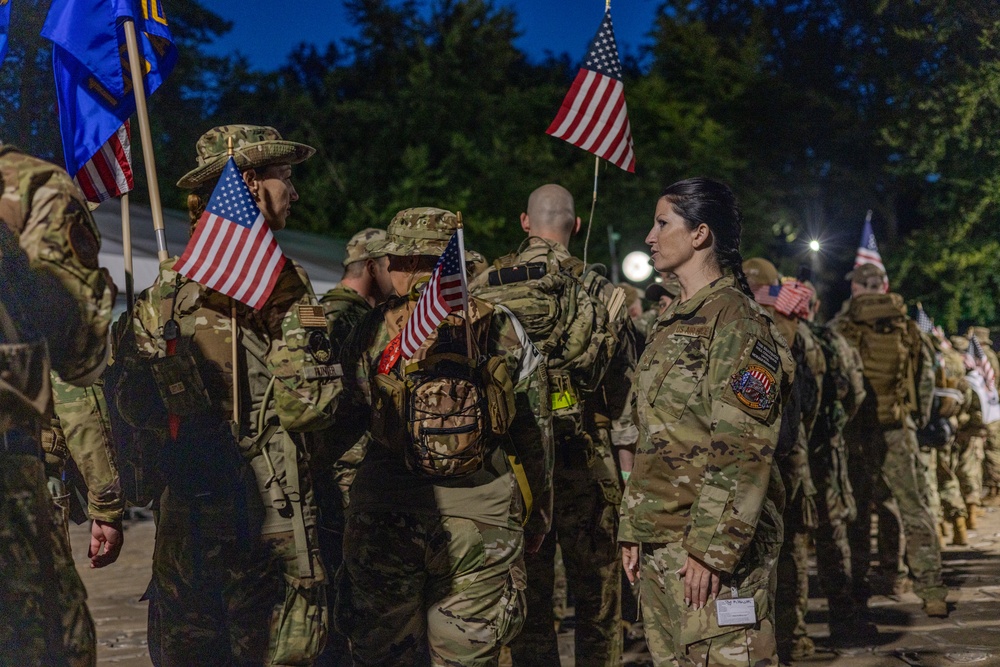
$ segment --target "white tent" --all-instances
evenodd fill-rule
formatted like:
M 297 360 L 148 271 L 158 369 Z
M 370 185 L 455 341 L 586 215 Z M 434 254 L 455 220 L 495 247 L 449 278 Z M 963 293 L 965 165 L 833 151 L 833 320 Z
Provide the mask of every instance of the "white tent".
M 317 295 L 322 295 L 339 281 L 343 272 L 341 263 L 345 252 L 343 241 L 308 233 L 284 230 L 275 234 L 282 251 L 303 266 L 310 278 Z M 158 275 L 157 250 L 151 212 L 147 205 L 131 203 L 130 208 L 134 284 L 136 293 L 150 286 Z M 102 237 L 100 263 L 109 269 L 121 293 L 119 307 L 123 308 L 125 281 L 120 204 L 118 200 L 110 200 L 93 212 Z M 187 215 L 179 211 L 165 210 L 165 233 L 170 254 L 180 256 L 189 238 Z

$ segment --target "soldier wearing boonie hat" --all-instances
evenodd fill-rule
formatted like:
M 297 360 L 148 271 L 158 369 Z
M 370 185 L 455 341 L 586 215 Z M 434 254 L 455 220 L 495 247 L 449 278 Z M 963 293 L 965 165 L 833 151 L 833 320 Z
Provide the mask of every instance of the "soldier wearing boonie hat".
M 388 257 L 393 296 L 374 310 L 351 335 L 342 355 L 353 422 L 369 425 L 371 439 L 351 490 L 336 611 L 336 624 L 348 634 L 354 664 L 496 664 L 500 650 L 519 630 L 525 614 L 522 509 L 512 471 L 502 451 L 491 446 L 485 455 L 488 464 L 460 478 L 422 476 L 410 470 L 404 456 L 411 434 L 388 439 L 383 435 L 405 419 L 379 388 L 382 380 L 395 383 L 425 361 L 422 346 L 411 361 L 401 355 L 400 335 L 412 314 L 421 289 L 459 225 L 456 214 L 439 208 L 421 207 L 402 210 L 390 221 L 385 239 L 368 244 L 371 257 Z M 482 355 L 501 358 L 515 384 L 538 380 L 532 348 L 515 318 L 472 297 L 466 315 Z M 523 459 L 543 460 L 547 453 L 537 450 L 531 411 L 521 411 L 522 395 L 518 394 L 517 427 L 509 430 Z M 466 330 L 453 315 L 445 319 L 432 346 L 452 343 L 465 354 Z
M 883 293 L 887 292 L 886 274 L 884 270 L 875 264 L 867 263 L 855 267 L 845 275 L 845 279 L 851 282 L 852 295 L 856 295 L 862 293 Z
M 327 323 L 305 272 L 294 261 L 286 261 L 266 302 L 258 310 L 234 303 L 232 299 L 174 271 L 176 257 L 161 264 L 158 280 L 138 298 L 129 321 L 136 343 L 121 350 L 122 360 L 153 373 L 155 386 L 133 383 L 134 377 L 124 375 L 114 391 L 123 417 L 129 424 L 153 430 L 166 446 L 156 450 L 156 478 L 162 480 L 150 596 L 149 642 L 164 664 L 312 664 L 326 633 L 324 607 L 327 576 L 319 557 L 312 483 L 301 440 L 288 434 L 328 426 L 342 385 L 328 335 Z M 196 142 L 197 164 L 177 185 L 195 191 L 187 198 L 192 224 L 197 222 L 226 163 L 231 137 L 237 166 L 271 229 L 281 229 L 298 196 L 290 179 L 291 166 L 313 155 L 313 148 L 283 139 L 274 128 L 251 125 L 228 125 L 210 129 Z M 239 362 L 239 414 L 233 418 L 233 337 Z M 169 334 L 177 347 L 167 356 Z

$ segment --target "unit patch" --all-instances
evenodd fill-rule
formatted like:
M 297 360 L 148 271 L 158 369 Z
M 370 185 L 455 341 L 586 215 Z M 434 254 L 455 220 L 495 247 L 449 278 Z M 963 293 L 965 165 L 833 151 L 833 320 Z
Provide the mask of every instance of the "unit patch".
M 329 363 L 332 358 L 332 345 L 325 331 L 314 330 L 309 333 L 307 346 L 314 359 L 318 362 L 324 364 Z
M 778 353 L 760 341 L 756 341 L 753 349 L 750 355 L 751 359 L 761 364 L 772 373 L 777 373 L 780 367 L 781 362 Z
M 773 405 L 776 393 L 775 381 L 774 376 L 768 369 L 756 364 L 750 364 L 746 368 L 732 376 L 730 385 L 738 400 L 746 406 L 756 410 L 767 410 Z

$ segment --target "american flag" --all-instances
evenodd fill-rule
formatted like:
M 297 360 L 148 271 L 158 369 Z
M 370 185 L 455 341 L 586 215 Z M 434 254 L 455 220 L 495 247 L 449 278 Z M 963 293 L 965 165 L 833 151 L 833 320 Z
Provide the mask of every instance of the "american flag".
M 854 268 L 865 264 L 874 264 L 884 272 L 886 271 L 880 255 L 872 228 L 871 223 L 872 212 L 870 210 L 866 217 L 861 237 L 854 264 Z
M 987 390 L 992 397 L 997 397 L 997 391 L 994 370 L 980 343 L 974 334 L 969 334 L 969 347 L 966 353 L 966 366 L 979 371 L 985 382 Z
M 233 298 L 255 309 L 260 309 L 270 295 L 286 259 L 279 247 L 264 217 L 251 195 L 234 160 L 230 157 L 199 221 L 195 232 L 174 269 L 186 277 Z
M 450 313 L 468 307 L 468 289 L 465 268 L 463 230 L 458 229 L 449 242 L 444 252 L 439 259 L 428 282 L 422 292 L 413 313 L 406 324 L 401 335 L 401 355 L 405 358 L 411 358 L 424 342 Z
M 127 120 L 108 140 L 101 148 L 76 174 L 75 180 L 89 202 L 100 203 L 110 198 L 120 196 L 132 190 L 134 186 L 133 173 L 131 163 L 130 130 L 129 123 Z
M 774 305 L 776 310 L 784 315 L 805 318 L 809 317 L 809 303 L 813 295 L 813 290 L 796 279 L 787 280 L 782 284 Z
M 622 79 L 622 70 L 612 24 L 610 9 L 607 9 L 599 29 L 590 46 L 584 62 L 547 133 L 594 154 L 629 172 L 635 171 L 635 159 Z
M 763 285 L 754 289 L 754 300 L 760 305 L 764 306 L 769 305 L 774 306 L 781 291 L 781 286 L 777 285 Z
M 916 323 L 920 331 L 926 334 L 934 334 L 934 325 L 932 320 L 920 305 L 918 305 L 916 319 Z

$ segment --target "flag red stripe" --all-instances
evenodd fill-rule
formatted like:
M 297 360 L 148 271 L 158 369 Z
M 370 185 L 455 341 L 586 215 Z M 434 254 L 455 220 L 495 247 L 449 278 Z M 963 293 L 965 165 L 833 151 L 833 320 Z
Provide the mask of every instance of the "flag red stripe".
M 608 103 L 610 97 L 613 93 L 613 86 L 609 77 L 598 76 L 592 88 L 592 95 L 586 100 L 579 114 L 579 121 L 575 130 L 565 139 L 571 144 L 581 147 L 592 135 L 596 126 L 601 122 L 601 116 Z
M 589 71 L 577 94 L 577 98 L 572 102 L 568 116 L 561 129 L 554 135 L 572 144 L 577 145 L 576 136 L 584 122 L 589 119 L 589 112 L 594 96 L 602 93 L 601 86 L 604 77 Z
M 576 76 L 570 89 L 564 98 L 556 118 L 548 128 L 547 133 L 564 139 L 565 132 L 570 128 L 564 126 L 568 118 L 570 122 L 574 121 L 585 96 L 580 92 L 585 86 L 589 87 L 593 78 L 597 76 L 595 73 L 581 69 Z
M 608 119 L 618 118 L 618 111 L 624 102 L 624 98 L 621 94 L 621 83 L 611 79 L 600 102 L 600 106 L 593 109 L 593 116 L 584 141 L 579 144 L 579 148 L 601 155 L 600 146 L 612 126 Z

